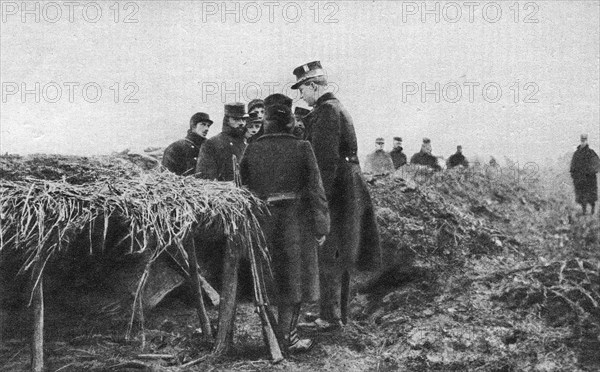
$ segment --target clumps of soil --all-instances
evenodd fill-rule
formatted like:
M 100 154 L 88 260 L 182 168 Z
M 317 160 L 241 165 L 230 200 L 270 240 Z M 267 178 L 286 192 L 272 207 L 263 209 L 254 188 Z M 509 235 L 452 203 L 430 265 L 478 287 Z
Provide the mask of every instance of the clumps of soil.
M 63 180 L 70 184 L 81 185 L 105 179 L 111 179 L 136 176 L 142 173 L 142 168 L 121 157 L 113 156 L 101 156 L 87 157 L 37 154 L 22 157 L 18 155 L 6 155 L 0 156 L 0 180 L 11 181 L 22 181 L 31 179 L 46 180 Z

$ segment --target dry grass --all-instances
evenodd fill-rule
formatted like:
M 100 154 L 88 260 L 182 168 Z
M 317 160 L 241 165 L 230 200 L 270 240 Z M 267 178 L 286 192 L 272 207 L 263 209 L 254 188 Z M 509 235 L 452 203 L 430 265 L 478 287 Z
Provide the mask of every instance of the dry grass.
M 48 180 L 21 177 L 16 180 L 3 180 L 0 184 L 0 247 L 22 257 L 23 263 L 19 273 L 30 273 L 33 284 L 37 285 L 49 260 L 58 252 L 81 247 L 71 247 L 73 241 L 82 234 L 88 233 L 91 244 L 92 225 L 98 221 L 104 224 L 104 240 L 108 233 L 109 219 L 116 214 L 129 224 L 130 253 L 149 251 L 146 270 L 139 283 L 134 308 L 141 308 L 141 294 L 151 265 L 167 248 L 176 249 L 179 255 L 187 260 L 185 241 L 193 233 L 222 236 L 242 243 L 234 246 L 255 249 L 258 254 L 264 257 L 268 255 L 256 215 L 265 210 L 262 202 L 246 190 L 229 183 L 207 181 L 189 177 L 182 177 L 158 170 L 131 177 L 92 177 L 93 181 L 80 184 L 69 183 L 64 180 Z

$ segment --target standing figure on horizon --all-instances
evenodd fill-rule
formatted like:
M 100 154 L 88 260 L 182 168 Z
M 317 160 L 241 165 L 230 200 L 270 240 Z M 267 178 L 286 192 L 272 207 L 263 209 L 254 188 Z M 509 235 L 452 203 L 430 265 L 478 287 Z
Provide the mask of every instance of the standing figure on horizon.
M 371 174 L 375 176 L 381 176 L 388 175 L 395 170 L 393 161 L 390 155 L 384 151 L 384 147 L 385 143 L 384 138 L 380 137 L 376 139 L 375 145 L 376 145 L 375 151 L 367 155 L 365 165 L 365 172 Z
M 420 152 L 414 154 L 411 158 L 410 164 L 413 164 L 426 166 L 436 171 L 441 170 L 441 166 L 438 163 L 438 158 L 432 155 L 432 151 L 431 140 L 428 138 L 423 138 L 423 143 Z
M 466 158 L 462 153 L 462 146 L 458 144 L 456 153 L 455 153 L 448 158 L 447 163 L 447 167 L 448 169 L 453 168 L 457 166 L 462 166 L 466 168 L 468 168 L 469 164 Z
M 582 206 L 582 213 L 585 215 L 587 211 L 587 204 L 591 205 L 591 214 L 595 214 L 595 204 L 598 198 L 598 193 L 597 174 L 600 170 L 600 160 L 595 151 L 589 148 L 587 134 L 582 134 L 580 138 L 581 142 L 577 149 L 573 155 L 570 166 L 570 171 L 574 185 L 576 198 L 576 202 Z
M 405 153 L 403 153 L 402 141 L 402 137 L 393 137 L 393 148 L 391 152 L 390 150 L 390 155 L 392 159 L 395 170 L 407 164 L 407 157 Z

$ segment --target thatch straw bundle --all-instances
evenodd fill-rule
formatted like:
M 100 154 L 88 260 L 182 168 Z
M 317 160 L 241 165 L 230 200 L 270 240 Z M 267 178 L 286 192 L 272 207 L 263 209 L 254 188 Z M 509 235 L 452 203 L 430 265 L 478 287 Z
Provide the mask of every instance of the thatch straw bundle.
M 129 235 L 131 239 L 131 252 L 150 251 L 148 269 L 151 263 L 169 247 L 175 247 L 180 255 L 188 260 L 183 241 L 194 232 L 223 236 L 243 243 L 234 245 L 246 249 L 258 249 L 261 255 L 266 255 L 263 236 L 255 213 L 265 210 L 262 202 L 246 190 L 229 183 L 207 181 L 189 177 L 184 178 L 167 172 L 154 171 L 131 178 L 108 179 L 82 184 L 72 184 L 62 181 L 29 179 L 16 181 L 0 180 L 0 250 L 13 250 L 25 259 L 20 272 L 30 271 L 35 284 L 41 276 L 45 265 L 55 252 L 66 249 L 75 238 L 88 230 L 91 238 L 91 227 L 95 221 L 104 222 L 104 237 L 106 238 L 109 218 L 117 214 L 129 224 Z M 143 275 L 138 290 L 140 294 L 147 275 Z

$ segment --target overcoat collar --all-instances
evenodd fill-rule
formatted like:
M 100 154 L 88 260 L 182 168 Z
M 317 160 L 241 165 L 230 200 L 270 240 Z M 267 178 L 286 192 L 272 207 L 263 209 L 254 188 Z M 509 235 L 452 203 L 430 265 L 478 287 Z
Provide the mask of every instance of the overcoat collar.
M 197 147 L 200 147 L 202 144 L 206 139 L 203 137 L 199 135 L 190 129 L 188 129 L 187 135 L 185 139 L 187 140 Z
M 321 105 L 325 102 L 331 100 L 337 99 L 332 92 L 327 92 L 317 99 L 315 106 L 316 107 Z

